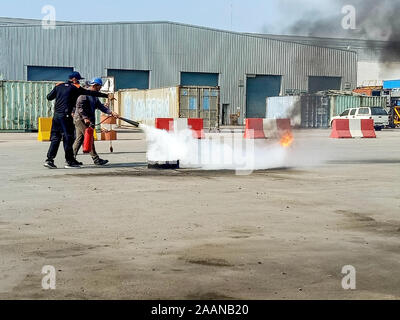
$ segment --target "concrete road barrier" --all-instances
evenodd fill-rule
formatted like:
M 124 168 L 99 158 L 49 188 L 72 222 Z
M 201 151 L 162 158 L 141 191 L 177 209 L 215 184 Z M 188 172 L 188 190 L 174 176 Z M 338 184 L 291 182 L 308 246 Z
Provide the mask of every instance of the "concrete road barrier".
M 332 124 L 332 132 L 330 137 L 335 139 L 362 138 L 376 138 L 376 133 L 374 127 L 374 119 L 335 119 Z
M 189 129 L 192 131 L 194 138 L 199 139 L 205 139 L 204 127 L 204 123 L 203 119 L 191 118 L 190 119 L 184 118 L 172 119 L 174 118 L 155 118 L 155 127 L 161 130 L 165 130 L 169 132 L 178 132 L 182 130 Z
M 269 119 L 255 118 L 253 119 L 246 119 L 246 126 L 244 138 L 247 139 L 261 139 L 276 138 L 280 138 L 284 133 L 291 132 L 291 124 L 290 119 Z

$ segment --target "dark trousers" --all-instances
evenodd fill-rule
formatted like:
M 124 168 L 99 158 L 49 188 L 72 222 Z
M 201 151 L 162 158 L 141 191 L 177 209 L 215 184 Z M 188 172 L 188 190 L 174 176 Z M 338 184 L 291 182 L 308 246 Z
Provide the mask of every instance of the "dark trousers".
M 72 146 L 74 141 L 74 127 L 73 120 L 71 116 L 59 115 L 55 114 L 52 121 L 51 138 L 50 137 L 51 143 L 48 152 L 47 157 L 47 161 L 53 161 L 56 157 L 59 147 L 62 139 L 65 153 L 65 158 L 67 163 L 73 162 L 75 158 L 74 157 L 73 150 Z
M 76 157 L 84 141 L 84 139 L 85 131 L 87 127 L 83 120 L 76 120 L 74 121 L 75 125 L 76 135 L 75 141 L 73 145 L 73 150 L 75 158 Z M 94 142 L 90 154 L 94 162 L 96 162 L 100 159 L 95 149 Z

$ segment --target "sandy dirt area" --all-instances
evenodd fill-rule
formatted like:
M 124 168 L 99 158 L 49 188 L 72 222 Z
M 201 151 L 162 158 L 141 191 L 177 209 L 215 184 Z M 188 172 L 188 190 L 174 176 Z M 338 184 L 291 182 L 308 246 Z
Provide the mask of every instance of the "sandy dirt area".
M 110 160 L 111 166 L 104 168 L 93 167 L 89 156 L 79 156 L 87 166 L 79 170 L 48 170 L 42 166 L 49 143 L 37 143 L 35 134 L 0 134 L 0 299 L 398 299 L 400 295 L 400 131 L 392 130 L 379 132 L 376 140 L 331 140 L 327 130 L 297 131 L 295 141 L 309 146 L 315 152 L 328 150 L 329 156 L 317 165 L 256 171 L 252 175 L 240 176 L 231 171 L 172 170 L 166 171 L 148 170 L 146 162 L 146 142 L 142 133 L 120 133 L 121 140 L 114 142 L 114 153 L 110 155 L 108 142 L 97 142 L 97 148 L 103 158 Z M 353 265 L 357 271 L 357 290 L 347 291 L 342 288 L 342 266 Z M 46 264 L 56 267 L 56 290 L 43 291 L 41 270 Z M 61 147 L 56 164 L 62 166 L 64 153 Z

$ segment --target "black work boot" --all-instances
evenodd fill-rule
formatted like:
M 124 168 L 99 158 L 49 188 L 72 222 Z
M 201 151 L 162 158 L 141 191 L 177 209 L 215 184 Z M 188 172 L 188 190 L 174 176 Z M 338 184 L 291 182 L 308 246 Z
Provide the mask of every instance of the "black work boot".
M 74 162 L 69 162 L 71 163 L 67 163 L 64 168 L 67 169 L 77 169 L 81 168 L 81 166 Z
M 83 165 L 83 163 L 78 161 L 76 159 L 72 162 L 75 164 L 81 166 Z
M 98 166 L 103 166 L 109 163 L 109 162 L 108 160 L 98 159 L 94 161 L 94 164 Z
M 44 167 L 51 169 L 57 169 L 57 167 L 54 163 L 54 161 L 50 160 L 46 160 L 44 164 Z

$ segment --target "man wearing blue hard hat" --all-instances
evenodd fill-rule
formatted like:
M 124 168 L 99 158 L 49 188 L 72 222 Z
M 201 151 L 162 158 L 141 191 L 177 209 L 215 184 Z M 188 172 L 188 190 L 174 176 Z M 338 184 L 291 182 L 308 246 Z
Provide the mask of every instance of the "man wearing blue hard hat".
M 108 106 L 102 104 L 98 98 L 93 96 L 87 95 L 81 95 L 77 100 L 74 115 L 74 122 L 75 126 L 76 138 L 73 147 L 74 156 L 76 157 L 83 143 L 84 139 L 85 132 L 88 126 L 95 126 L 95 111 L 99 110 L 104 113 L 117 118 L 120 116 L 108 108 Z M 99 92 L 103 85 L 103 82 L 101 78 L 93 78 L 89 83 L 89 91 Z M 108 160 L 104 160 L 99 157 L 97 153 L 93 144 L 90 154 L 92 158 L 95 165 L 102 166 L 106 165 L 108 162 Z
M 73 153 L 74 133 L 73 113 L 75 108 L 76 102 L 79 96 L 85 95 L 108 98 L 109 96 L 98 91 L 86 90 L 79 85 L 79 81 L 83 79 L 79 72 L 73 72 L 69 77 L 67 82 L 57 84 L 53 90 L 48 94 L 47 99 L 51 101 L 55 100 L 55 108 L 52 122 L 51 137 L 51 143 L 49 148 L 44 166 L 50 169 L 55 169 L 57 168 L 54 162 L 62 139 L 65 153 L 66 164 L 65 168 L 79 168 L 79 164 L 76 160 Z

